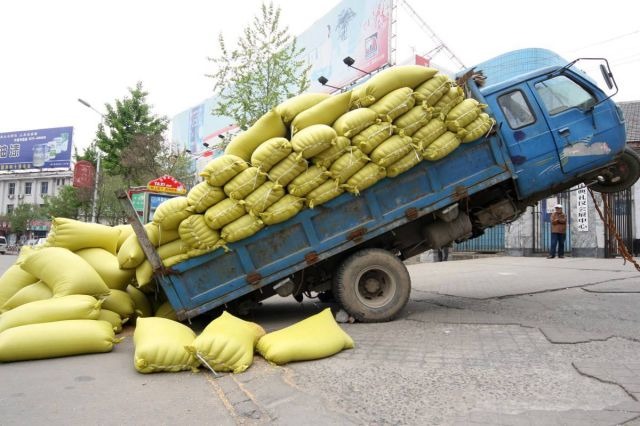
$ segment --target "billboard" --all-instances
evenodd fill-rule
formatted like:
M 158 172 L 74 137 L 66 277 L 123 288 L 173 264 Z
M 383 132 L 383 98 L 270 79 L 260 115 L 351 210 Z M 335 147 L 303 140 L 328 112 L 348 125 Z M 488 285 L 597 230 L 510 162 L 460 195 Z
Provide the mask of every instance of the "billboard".
M 298 45 L 305 48 L 304 54 L 308 63 L 312 65 L 310 73 L 311 86 L 309 91 L 313 92 L 334 90 L 318 83 L 318 78 L 322 76 L 328 79 L 328 84 L 339 87 L 345 86 L 357 78 L 362 77 L 363 73 L 345 65 L 342 60 L 348 56 L 355 60 L 354 66 L 366 72 L 371 72 L 389 63 L 390 59 L 390 44 L 392 13 L 392 0 L 343 0 L 326 15 L 297 37 Z
M 0 133 L 0 170 L 32 169 L 43 168 L 70 168 L 70 164 L 72 149 L 72 127 L 55 128 L 19 131 Z

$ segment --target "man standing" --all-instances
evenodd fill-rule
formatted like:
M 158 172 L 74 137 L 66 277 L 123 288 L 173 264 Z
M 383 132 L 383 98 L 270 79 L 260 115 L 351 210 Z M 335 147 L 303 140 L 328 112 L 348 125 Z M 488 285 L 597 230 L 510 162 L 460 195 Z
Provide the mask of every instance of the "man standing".
M 551 224 L 551 245 L 548 259 L 555 258 L 557 245 L 558 258 L 564 258 L 564 247 L 566 235 L 566 225 L 567 221 L 561 204 L 556 204 L 550 218 Z

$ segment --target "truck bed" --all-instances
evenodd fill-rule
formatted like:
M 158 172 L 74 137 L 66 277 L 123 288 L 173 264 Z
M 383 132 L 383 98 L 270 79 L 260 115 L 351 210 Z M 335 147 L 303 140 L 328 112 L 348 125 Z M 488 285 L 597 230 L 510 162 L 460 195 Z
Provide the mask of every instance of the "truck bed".
M 228 245 L 230 251 L 220 250 L 174 265 L 171 273 L 159 277 L 159 282 L 180 319 L 190 318 L 225 304 L 253 291 L 278 281 L 313 264 L 333 256 L 474 193 L 513 177 L 508 160 L 498 138 L 494 137 L 461 146 L 450 155 L 435 163 L 424 161 L 400 176 L 384 179 L 358 196 L 346 193 L 331 201 L 313 209 L 306 209 L 286 222 L 265 228 L 250 238 Z

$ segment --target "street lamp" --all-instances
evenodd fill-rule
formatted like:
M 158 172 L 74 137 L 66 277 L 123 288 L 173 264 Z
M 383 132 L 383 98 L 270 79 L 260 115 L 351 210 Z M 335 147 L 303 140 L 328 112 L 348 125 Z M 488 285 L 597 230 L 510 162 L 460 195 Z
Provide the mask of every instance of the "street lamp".
M 97 211 L 98 183 L 100 170 L 101 152 L 98 146 L 96 145 L 97 152 L 96 173 L 94 184 L 94 190 L 92 206 L 92 222 L 96 223 Z M 78 102 L 94 111 L 101 116 L 101 124 L 105 124 L 105 118 L 104 114 L 99 111 L 92 106 L 86 101 L 78 97 Z

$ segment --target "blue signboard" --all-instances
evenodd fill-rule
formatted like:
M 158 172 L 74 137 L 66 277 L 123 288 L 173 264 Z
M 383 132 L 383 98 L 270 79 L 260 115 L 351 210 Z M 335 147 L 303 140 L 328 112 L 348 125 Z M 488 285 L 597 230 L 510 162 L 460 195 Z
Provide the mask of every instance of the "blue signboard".
M 70 164 L 72 149 L 72 127 L 55 128 L 19 131 L 0 133 L 0 170 L 55 168 L 70 168 Z

